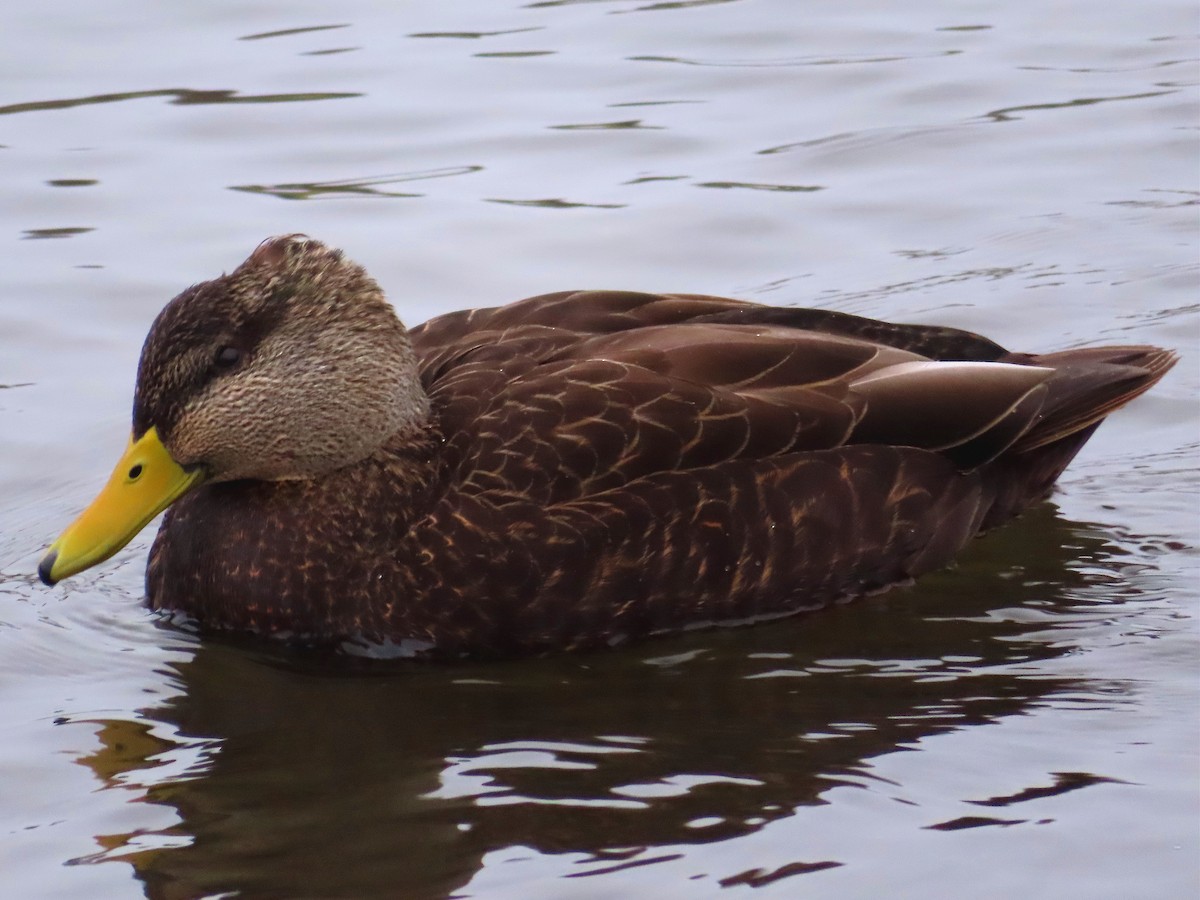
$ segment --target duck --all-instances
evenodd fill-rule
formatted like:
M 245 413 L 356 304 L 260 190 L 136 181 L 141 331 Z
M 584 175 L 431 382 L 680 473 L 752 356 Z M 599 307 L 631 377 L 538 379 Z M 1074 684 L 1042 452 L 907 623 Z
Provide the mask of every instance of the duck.
M 165 509 L 146 564 L 146 600 L 150 608 L 185 617 L 206 633 L 250 634 L 318 648 L 386 648 L 401 655 L 446 657 L 534 655 L 595 648 L 703 626 L 759 621 L 823 607 L 888 588 L 949 564 L 968 542 L 1039 502 L 1104 418 L 1157 383 L 1178 359 L 1174 352 L 1150 346 L 1085 347 L 1038 354 L 1014 352 L 981 335 L 949 327 L 890 323 L 830 310 L 770 306 L 717 296 L 602 290 L 553 292 L 504 305 L 449 313 L 407 330 L 376 280 L 341 252 L 302 234 L 264 240 L 234 271 L 189 287 L 165 305 L 151 326 L 138 363 L 129 443 L 102 492 L 45 552 L 37 572 L 47 586 L 109 559 Z

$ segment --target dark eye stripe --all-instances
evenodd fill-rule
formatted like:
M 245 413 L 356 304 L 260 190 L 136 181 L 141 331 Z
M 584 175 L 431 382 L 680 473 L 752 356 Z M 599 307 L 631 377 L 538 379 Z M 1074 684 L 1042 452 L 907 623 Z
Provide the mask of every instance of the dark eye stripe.
M 210 381 L 238 371 L 254 356 L 260 345 L 286 316 L 294 289 L 287 285 L 277 285 L 266 294 L 248 298 L 230 293 L 235 281 L 229 275 L 188 288 L 168 303 L 153 323 L 140 359 L 133 413 L 133 432 L 140 437 L 149 427 L 157 427 L 160 437 L 167 437 L 187 404 L 204 390 Z

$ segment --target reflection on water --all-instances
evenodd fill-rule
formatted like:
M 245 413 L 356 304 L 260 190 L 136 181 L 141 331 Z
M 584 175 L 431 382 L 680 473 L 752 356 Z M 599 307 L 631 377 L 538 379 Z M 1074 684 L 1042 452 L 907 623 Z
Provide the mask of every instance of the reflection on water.
M 68 109 L 74 107 L 160 97 L 169 97 L 172 104 L 181 105 L 195 105 L 249 103 L 282 103 L 351 98 L 361 96 L 357 93 L 313 92 L 285 94 L 243 95 L 234 90 L 161 89 L 105 94 L 58 100 L 28 102 L 0 106 L 0 115 Z
M 954 56 L 962 51 L 956 50 L 948 50 L 929 54 L 885 55 L 855 54 L 832 57 L 826 56 L 742 59 L 700 59 L 651 55 L 630 57 L 630 61 L 655 62 L 663 62 L 702 67 L 759 68 L 781 68 L 821 66 L 867 64 L 874 63 L 891 63 L 918 58 L 935 58 L 941 56 Z
M 1150 92 L 1113 96 L 1079 98 L 1061 102 L 1032 104 L 1010 107 L 987 112 L 984 116 L 996 122 L 1007 122 L 1021 118 L 1018 114 L 1034 111 L 1064 109 L 1117 101 L 1146 99 L 1175 93 L 1174 89 Z
M 797 185 L 775 184 L 754 183 L 723 181 L 699 182 L 698 187 L 725 189 L 736 188 L 756 190 L 784 192 L 812 192 L 823 190 L 823 186 L 815 185 Z
M 184 897 L 231 891 L 257 896 L 444 896 L 468 884 L 489 853 L 516 845 L 544 854 L 575 853 L 574 875 L 595 877 L 685 856 L 700 844 L 742 836 L 817 803 L 836 784 L 890 794 L 895 787 L 872 777 L 871 760 L 938 733 L 1019 715 L 1057 695 L 1112 703 L 1121 683 L 1098 686 L 1050 676 L 1035 664 L 1072 651 L 1071 642 L 1047 639 L 1046 630 L 1087 616 L 1077 598 L 1112 578 L 1121 554 L 1099 530 L 1064 522 L 1045 504 L 1018 524 L 978 542 L 958 571 L 846 607 L 755 629 L 717 630 L 625 651 L 507 665 L 382 668 L 266 654 L 259 648 L 206 643 L 171 675 L 180 694 L 143 714 L 148 722 L 108 721 L 100 732 L 102 748 L 82 759 L 105 784 L 144 785 L 147 801 L 175 808 L 181 822 L 147 847 L 147 835 L 100 835 L 98 860 L 131 861 L 151 897 Z M 1005 796 L 961 798 L 980 805 L 978 813 L 928 825 L 936 832 L 1023 822 L 1020 804 L 1107 780 L 1087 773 L 1067 773 Z M 183 778 L 140 777 L 171 762 L 172 749 L 150 732 L 154 721 L 187 739 L 183 757 L 194 762 L 196 741 L 210 742 L 204 759 Z M 841 860 L 807 859 L 802 841 L 788 871 L 722 874 L 728 883 L 763 883 L 838 866 Z M 703 854 L 692 865 L 705 874 Z
M 1194 1 L 1001 3 L 971 11 L 949 0 L 901 3 L 774 0 L 466 0 L 456 3 L 341 3 L 82 4 L 55 17 L 37 0 L 6 0 L 0 109 L 6 202 L 0 205 L 0 437 L 0 895 L 20 897 L 188 897 L 240 889 L 245 897 L 345 896 L 618 898 L 984 896 L 1191 896 L 1200 877 L 1196 854 L 1196 491 L 1198 106 Z M 266 235 L 304 231 L 341 247 L 379 279 L 406 321 L 556 290 L 601 287 L 714 293 L 970 329 L 1034 352 L 1094 342 L 1174 346 L 1184 359 L 1157 389 L 1102 428 L 1066 475 L 1060 520 L 1047 508 L 974 546 L 960 569 L 851 606 L 752 629 L 708 632 L 592 656 L 488 666 L 347 670 L 180 634 L 141 608 L 147 535 L 104 567 L 48 592 L 33 576 L 40 550 L 87 500 L 125 440 L 136 355 L 153 314 L 184 285 L 238 263 Z
M 233 185 L 232 190 L 267 195 L 284 199 L 301 200 L 324 199 L 328 198 L 345 199 L 349 196 L 383 198 L 417 198 L 424 195 L 419 193 L 384 190 L 384 186 L 402 183 L 455 176 L 482 171 L 483 166 L 470 165 L 428 171 L 401 173 L 325 182 L 275 184 L 271 185 Z
M 96 230 L 90 227 L 58 227 L 56 228 L 26 229 L 23 234 L 25 239 L 46 239 L 65 238 L 83 234 Z
M 253 41 L 279 37 L 283 37 L 345 28 L 350 27 L 349 23 L 302 27 L 285 29 L 247 35 L 237 38 L 242 41 Z

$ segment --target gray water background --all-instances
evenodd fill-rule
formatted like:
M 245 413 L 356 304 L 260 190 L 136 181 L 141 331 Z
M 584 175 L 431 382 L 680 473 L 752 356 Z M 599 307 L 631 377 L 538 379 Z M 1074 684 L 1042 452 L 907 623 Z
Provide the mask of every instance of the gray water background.
M 786 0 L 463 2 L 7 2 L 0 14 L 0 742 L 0 898 L 255 897 L 1188 897 L 1200 890 L 1200 680 L 1197 676 L 1198 275 L 1198 21 L 1194 2 L 790 2 Z M 96 491 L 125 442 L 136 355 L 155 311 L 183 287 L 234 267 L 265 235 L 303 231 L 344 249 L 377 277 L 406 321 L 551 290 L 594 287 L 703 292 L 973 329 L 1023 351 L 1141 341 L 1179 349 L 1184 360 L 1155 391 L 1102 427 L 1048 504 L 970 548 L 958 568 L 847 607 L 753 629 L 711 631 L 582 657 L 355 675 L 247 646 L 201 643 L 141 607 L 147 532 L 110 563 L 50 591 L 32 577 L 40 550 Z

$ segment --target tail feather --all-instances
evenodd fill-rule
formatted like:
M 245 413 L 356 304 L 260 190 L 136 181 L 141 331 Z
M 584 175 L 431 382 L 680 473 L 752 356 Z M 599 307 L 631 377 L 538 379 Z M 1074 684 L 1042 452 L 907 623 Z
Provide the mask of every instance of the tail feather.
M 1025 452 L 1053 443 L 1087 428 L 1153 387 L 1178 361 L 1178 355 L 1171 351 L 1149 346 L 1114 346 L 1076 349 L 1023 357 L 1021 362 L 1053 369 L 1055 374 L 1046 382 L 1047 394 L 1045 402 L 1036 422 L 1012 447 L 1012 452 Z

